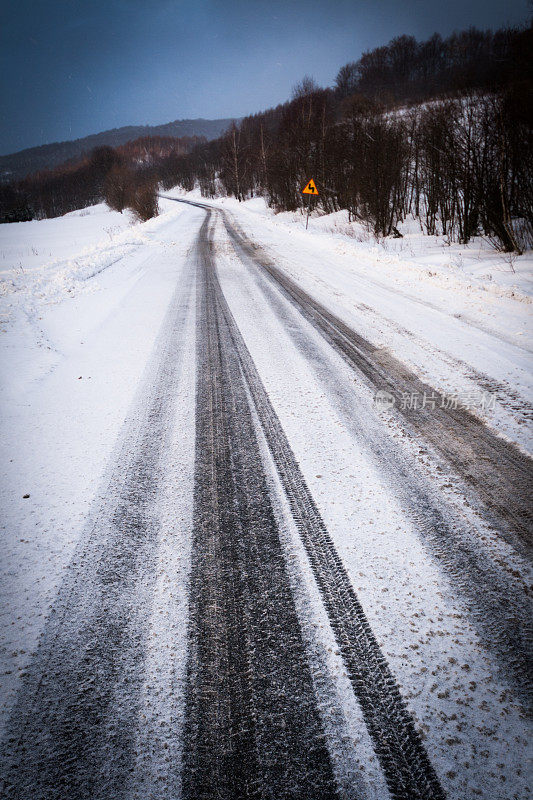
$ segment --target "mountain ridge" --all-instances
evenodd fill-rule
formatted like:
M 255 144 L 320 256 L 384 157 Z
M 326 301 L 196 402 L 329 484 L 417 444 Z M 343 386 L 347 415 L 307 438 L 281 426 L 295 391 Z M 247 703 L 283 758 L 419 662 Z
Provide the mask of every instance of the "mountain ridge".
M 36 171 L 53 168 L 69 160 L 77 159 L 94 148 L 107 145 L 115 147 L 143 136 L 169 136 L 173 137 L 194 136 L 203 136 L 209 140 L 218 138 L 234 121 L 239 122 L 238 118 L 224 118 L 211 120 L 202 118 L 177 120 L 157 126 L 144 125 L 132 125 L 111 129 L 76 139 L 42 145 L 0 156 L 0 181 L 4 182 L 21 179 Z

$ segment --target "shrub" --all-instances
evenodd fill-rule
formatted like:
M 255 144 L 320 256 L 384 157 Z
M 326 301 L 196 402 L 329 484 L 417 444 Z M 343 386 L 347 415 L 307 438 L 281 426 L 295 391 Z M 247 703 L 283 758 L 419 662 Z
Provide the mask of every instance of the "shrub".
M 136 219 L 142 222 L 146 221 L 158 215 L 159 212 L 157 191 L 158 185 L 156 181 L 152 180 L 145 180 L 135 185 L 129 197 L 127 205 L 132 211 Z
M 130 171 L 123 165 L 115 165 L 110 171 L 107 176 L 104 183 L 104 195 L 105 201 L 110 208 L 121 213 L 128 206 L 133 190 L 133 180 Z

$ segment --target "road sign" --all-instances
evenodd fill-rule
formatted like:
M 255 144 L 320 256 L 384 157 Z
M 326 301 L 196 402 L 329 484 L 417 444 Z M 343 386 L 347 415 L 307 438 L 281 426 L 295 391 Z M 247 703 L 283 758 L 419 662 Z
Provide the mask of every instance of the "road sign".
M 306 186 L 302 191 L 303 194 L 315 195 L 319 194 L 315 183 L 313 179 L 311 179 Z

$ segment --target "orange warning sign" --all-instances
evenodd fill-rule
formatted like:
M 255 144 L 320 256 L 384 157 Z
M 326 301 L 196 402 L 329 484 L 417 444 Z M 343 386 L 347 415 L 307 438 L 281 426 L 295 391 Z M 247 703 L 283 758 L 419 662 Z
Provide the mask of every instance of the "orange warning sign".
M 318 195 L 318 191 L 314 181 L 315 180 L 311 179 L 306 186 L 302 191 L 303 194 Z

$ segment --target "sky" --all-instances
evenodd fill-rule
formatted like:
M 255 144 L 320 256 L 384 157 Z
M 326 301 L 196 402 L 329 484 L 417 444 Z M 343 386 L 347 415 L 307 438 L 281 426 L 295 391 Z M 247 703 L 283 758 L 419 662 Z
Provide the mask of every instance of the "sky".
M 238 117 L 277 105 L 290 97 L 292 87 L 307 73 L 323 86 L 333 85 L 338 68 L 397 35 L 411 34 L 422 40 L 437 31 L 443 35 L 474 25 L 482 29 L 526 22 L 532 11 L 526 0 L 59 0 L 0 0 L 0 92 L 1 106 L 0 155 L 51 142 L 74 139 L 111 128 L 134 124 L 161 124 L 176 119 Z

